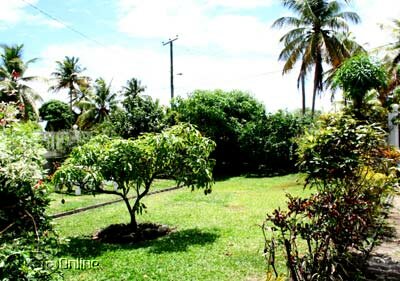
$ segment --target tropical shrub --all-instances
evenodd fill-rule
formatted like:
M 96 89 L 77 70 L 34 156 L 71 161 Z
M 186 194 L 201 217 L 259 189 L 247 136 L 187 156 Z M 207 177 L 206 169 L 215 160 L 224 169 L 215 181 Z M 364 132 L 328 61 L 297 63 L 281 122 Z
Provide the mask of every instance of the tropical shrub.
M 123 110 L 116 110 L 111 116 L 111 121 L 114 127 L 114 131 L 123 138 L 137 138 L 140 134 L 150 132 L 160 132 L 164 127 L 164 122 L 165 114 L 164 110 L 159 104 L 158 100 L 154 101 L 150 96 L 140 95 L 136 95 L 138 96 L 126 98 L 123 102 Z
M 57 100 L 52 100 L 44 103 L 39 109 L 39 115 L 43 120 L 47 122 L 45 129 L 47 131 L 57 131 L 71 129 L 74 122 L 75 118 L 74 114 L 67 103 Z
M 165 130 L 157 134 L 145 134 L 134 140 L 112 139 L 102 136 L 98 136 L 86 144 L 73 150 L 70 156 L 54 175 L 54 183 L 61 187 L 75 183 L 82 183 L 81 188 L 94 193 L 103 193 L 119 195 L 124 201 L 130 216 L 130 226 L 134 231 L 138 227 L 136 215 L 141 213 L 146 207 L 140 200 L 150 191 L 154 179 L 161 177 L 168 177 L 174 179 L 178 186 L 183 185 L 189 187 L 193 190 L 197 188 L 203 188 L 206 194 L 211 192 L 213 161 L 209 160 L 209 156 L 216 144 L 204 137 L 192 125 L 180 124 Z M 113 190 L 108 189 L 101 183 L 105 180 L 116 182 L 117 188 Z M 129 197 L 131 190 L 136 196 L 131 203 Z
M 388 78 L 388 76 L 383 66 L 363 53 L 362 55 L 355 56 L 345 61 L 341 67 L 336 72 L 334 76 L 334 85 L 343 89 L 344 93 L 344 98 L 351 101 L 351 110 L 356 114 L 357 118 L 368 119 L 371 110 L 369 105 L 374 98 L 378 98 L 378 92 L 375 97 L 367 94 L 370 90 L 380 90 L 386 86 Z M 387 97 L 379 96 L 381 107 L 385 102 Z
M 239 173 L 242 169 L 242 163 L 240 155 L 241 144 L 240 143 L 240 138 L 246 125 L 251 122 L 255 123 L 265 118 L 265 110 L 263 105 L 247 93 L 237 91 L 225 92 L 221 90 L 209 91 L 197 90 L 190 94 L 187 99 L 177 98 L 173 101 L 171 106 L 175 120 L 182 122 L 188 122 L 197 126 L 201 132 L 216 142 L 216 149 L 212 155 L 216 160 L 216 172 L 223 173 Z
M 49 203 L 49 200 L 46 187 L 42 184 L 44 159 L 41 155 L 45 152 L 39 144 L 39 138 L 35 131 L 37 125 L 29 123 L 23 124 L 14 124 L 5 128 L 0 128 L 0 136 L 1 140 L 0 147 L 0 250 L 0 280 L 50 280 L 57 277 L 52 270 L 54 269 L 45 266 L 54 253 L 54 245 L 56 241 L 53 236 L 49 217 L 45 215 L 45 210 Z
M 8 103 L 0 102 L 0 128 L 16 122 L 18 121 L 17 116 L 19 114 L 19 110 L 16 107 L 16 106 L 10 103 Z
M 318 127 L 301 139 L 299 147 L 299 168 L 306 174 L 305 185 L 315 191 L 309 198 L 290 197 L 287 206 L 288 210 L 276 210 L 268 216 L 264 227 L 264 231 L 272 231 L 272 237 L 266 237 L 266 253 L 270 264 L 278 277 L 275 261 L 276 250 L 282 248 L 285 254 L 287 266 L 292 280 L 354 280 L 362 273 L 358 270 L 367 256 L 372 247 L 385 212 L 384 201 L 392 188 L 395 177 L 393 172 L 396 162 L 386 158 L 388 154 L 384 152 L 386 134 L 378 125 L 361 122 L 348 115 L 342 113 L 335 115 L 322 116 Z M 358 259 L 353 258 L 358 253 Z
M 267 175 L 276 174 L 288 173 L 297 171 L 296 163 L 297 159 L 296 151 L 297 147 L 296 138 L 303 134 L 305 129 L 311 125 L 312 119 L 310 115 L 302 115 L 279 110 L 277 113 L 271 113 L 260 119 L 254 122 L 250 122 L 246 123 L 239 138 L 241 158 L 243 165 L 243 170 L 249 173 L 254 173 Z

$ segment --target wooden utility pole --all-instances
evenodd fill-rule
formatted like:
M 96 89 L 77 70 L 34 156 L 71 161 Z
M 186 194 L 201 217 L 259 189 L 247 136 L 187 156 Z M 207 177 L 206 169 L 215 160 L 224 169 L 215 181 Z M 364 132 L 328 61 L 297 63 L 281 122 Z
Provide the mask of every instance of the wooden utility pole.
M 177 36 L 173 39 L 170 39 L 166 42 L 162 42 L 163 46 L 167 45 L 168 43 L 170 46 L 170 79 L 171 95 L 171 99 L 173 99 L 174 95 L 174 85 L 173 78 L 174 80 L 173 65 L 173 42 L 177 40 L 178 39 L 178 35 L 175 35 Z

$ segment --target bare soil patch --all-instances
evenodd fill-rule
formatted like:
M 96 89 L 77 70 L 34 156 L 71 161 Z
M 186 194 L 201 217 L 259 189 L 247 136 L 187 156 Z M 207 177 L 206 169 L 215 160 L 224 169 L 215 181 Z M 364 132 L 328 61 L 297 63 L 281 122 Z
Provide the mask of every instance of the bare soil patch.
M 108 243 L 117 244 L 135 243 L 145 241 L 151 240 L 167 235 L 175 230 L 166 225 L 163 225 L 151 223 L 141 223 L 136 230 L 132 228 L 132 226 L 128 224 L 115 224 L 108 226 L 108 227 L 97 232 L 93 235 L 93 239 Z

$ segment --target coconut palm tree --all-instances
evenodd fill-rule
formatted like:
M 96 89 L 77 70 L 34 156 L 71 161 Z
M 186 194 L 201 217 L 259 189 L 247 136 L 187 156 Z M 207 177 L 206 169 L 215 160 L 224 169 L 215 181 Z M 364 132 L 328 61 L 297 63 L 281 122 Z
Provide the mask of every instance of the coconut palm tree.
M 93 91 L 86 95 L 84 99 L 80 101 L 77 105 L 81 108 L 82 112 L 78 118 L 77 123 L 80 127 L 85 129 L 89 128 L 95 124 L 101 123 L 109 118 L 110 111 L 117 109 L 117 95 L 111 91 L 111 83 L 107 84 L 103 78 L 99 78 L 95 80 L 94 91 Z
M 133 98 L 145 91 L 146 87 L 141 85 L 141 81 L 135 78 L 131 78 L 131 79 L 127 81 L 126 86 L 123 86 L 122 88 L 122 92 L 125 97 L 129 98 L 129 97 Z
M 298 61 L 301 61 L 301 66 L 300 73 L 298 77 L 298 85 L 302 84 L 302 89 L 304 89 L 305 76 L 311 71 L 314 71 L 313 86 L 312 115 L 315 111 L 315 103 L 316 95 L 323 90 L 324 63 L 336 68 L 347 58 L 350 56 L 348 50 L 340 39 L 340 34 L 349 30 L 347 21 L 357 23 L 361 20 L 355 12 L 342 12 L 343 1 L 317 0 L 281 0 L 282 4 L 294 13 L 294 16 L 282 17 L 278 19 L 274 22 L 273 26 L 278 28 L 287 27 L 293 28 L 282 37 L 279 41 L 284 43 L 284 47 L 279 56 L 279 60 L 285 61 L 283 69 L 283 74 L 287 73 L 293 69 Z M 303 105 L 304 103 L 305 94 L 303 90 Z
M 56 82 L 57 83 L 49 88 L 50 91 L 57 92 L 63 89 L 67 89 L 70 98 L 70 102 L 69 100 L 71 111 L 73 107 L 73 103 L 79 101 L 83 97 L 81 89 L 87 88 L 89 85 L 89 78 L 80 74 L 86 69 L 81 67 L 79 63 L 79 58 L 66 56 L 63 61 L 56 61 L 56 71 L 51 74 Z
M 6 45 L 2 45 L 3 52 L 0 55 L 0 101 L 7 102 L 13 102 L 17 104 L 22 114 L 22 118 L 26 120 L 30 118 L 37 118 L 38 114 L 37 108 L 35 102 L 41 100 L 41 97 L 29 86 L 29 82 L 39 80 L 39 77 L 33 76 L 25 76 L 25 73 L 29 65 L 37 60 L 37 58 L 32 59 L 25 62 L 23 60 L 23 44 L 19 45 L 14 45 L 10 46 Z M 36 116 L 30 116 L 33 112 Z

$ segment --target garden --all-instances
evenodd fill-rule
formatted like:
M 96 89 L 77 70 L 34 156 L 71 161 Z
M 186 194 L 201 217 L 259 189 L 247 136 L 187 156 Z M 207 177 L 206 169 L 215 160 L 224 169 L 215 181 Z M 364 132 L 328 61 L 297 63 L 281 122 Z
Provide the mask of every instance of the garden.
M 146 89 L 137 78 L 132 78 L 117 92 L 102 78 L 92 79 L 86 76 L 78 58 L 68 57 L 56 62 L 56 71 L 52 73 L 50 92 L 66 91 L 70 103 L 57 100 L 46 101 L 37 109 L 35 101 L 38 96 L 28 83 L 35 78 L 24 75 L 29 63 L 22 59 L 23 45 L 2 46 L 0 69 L 0 280 L 293 280 L 363 280 L 385 278 L 368 273 L 368 261 L 373 250 L 391 232 L 387 220 L 394 195 L 398 197 L 400 150 L 387 140 L 400 119 L 393 110 L 400 101 L 399 57 L 397 45 L 385 59 L 378 60 L 353 41 L 335 32 L 348 26 L 342 20 L 359 21 L 356 13 L 339 13 L 338 1 L 282 1 L 283 5 L 299 15 L 298 19 L 283 17 L 274 22 L 275 27 L 291 26 L 296 28 L 282 37 L 283 49 L 279 59 L 286 60 L 283 74 L 293 69 L 296 60 L 302 60 L 298 83 L 304 91 L 305 76 L 314 68 L 313 105 L 293 112 L 282 110 L 272 113 L 249 93 L 238 90 L 193 90 L 186 98 L 175 97 L 167 107 L 143 93 Z M 333 112 L 315 111 L 315 97 L 325 87 L 334 93 L 340 90 L 343 98 L 340 107 Z M 314 35 L 302 41 L 305 25 L 311 25 Z M 332 69 L 324 73 L 323 55 Z M 319 44 L 312 44 L 319 38 L 324 38 Z

